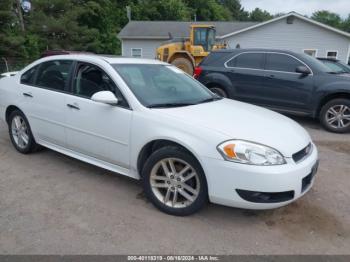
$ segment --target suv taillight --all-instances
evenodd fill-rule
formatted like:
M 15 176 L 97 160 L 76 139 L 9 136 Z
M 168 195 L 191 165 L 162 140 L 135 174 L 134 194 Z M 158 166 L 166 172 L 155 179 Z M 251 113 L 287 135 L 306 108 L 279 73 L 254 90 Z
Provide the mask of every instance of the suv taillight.
M 202 67 L 198 66 L 200 67 L 197 67 L 195 68 L 193 77 L 196 79 L 198 79 L 198 78 L 202 72 L 203 71 Z

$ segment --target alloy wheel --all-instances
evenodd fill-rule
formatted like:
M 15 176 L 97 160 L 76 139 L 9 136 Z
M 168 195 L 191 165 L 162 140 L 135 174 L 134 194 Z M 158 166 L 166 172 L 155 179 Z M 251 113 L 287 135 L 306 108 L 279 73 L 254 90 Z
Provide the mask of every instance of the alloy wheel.
M 344 128 L 350 126 L 350 109 L 348 106 L 344 105 L 335 105 L 331 107 L 327 110 L 326 116 L 326 120 L 328 124 L 332 127 L 337 129 L 340 128 Z
M 26 148 L 29 142 L 29 131 L 25 121 L 22 117 L 17 115 L 17 116 L 14 117 L 11 124 L 11 134 L 13 138 L 14 141 L 18 147 L 22 149 Z
M 194 168 L 189 164 L 183 160 L 175 158 L 166 158 L 158 162 L 152 169 L 150 177 L 150 182 L 152 191 L 158 200 L 165 205 L 174 208 L 183 208 L 192 204 L 198 197 L 200 190 L 200 182 L 199 177 Z

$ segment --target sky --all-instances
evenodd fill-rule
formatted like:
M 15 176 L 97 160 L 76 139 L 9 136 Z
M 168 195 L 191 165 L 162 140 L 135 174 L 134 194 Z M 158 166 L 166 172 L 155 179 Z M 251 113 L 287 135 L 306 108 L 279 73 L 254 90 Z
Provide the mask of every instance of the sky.
M 350 13 L 350 0 L 241 0 L 241 3 L 245 10 L 250 11 L 258 7 L 261 9 L 266 10 L 273 14 L 278 13 L 287 13 L 293 11 L 297 12 L 303 15 L 311 16 L 313 12 L 320 10 L 326 10 L 337 13 L 343 18 L 347 18 Z

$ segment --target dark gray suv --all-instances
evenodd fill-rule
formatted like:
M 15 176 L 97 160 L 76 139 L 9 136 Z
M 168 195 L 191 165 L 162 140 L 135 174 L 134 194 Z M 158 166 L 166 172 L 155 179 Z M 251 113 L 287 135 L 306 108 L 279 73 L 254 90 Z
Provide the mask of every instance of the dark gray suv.
M 319 61 L 311 56 L 283 50 L 251 49 L 214 50 L 195 70 L 195 77 L 215 93 L 221 96 L 235 99 L 263 106 L 277 111 L 282 112 L 319 118 L 323 126 L 328 130 L 333 132 L 342 133 L 350 131 L 350 79 L 349 75 L 333 72 Z

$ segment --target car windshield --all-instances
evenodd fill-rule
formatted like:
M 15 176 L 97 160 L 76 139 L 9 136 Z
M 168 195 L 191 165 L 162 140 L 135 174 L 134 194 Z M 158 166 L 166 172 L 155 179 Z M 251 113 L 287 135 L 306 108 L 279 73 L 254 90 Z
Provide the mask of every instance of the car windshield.
M 210 92 L 207 88 L 179 69 L 173 66 L 154 64 L 113 64 L 114 69 L 116 70 L 123 79 L 140 102 L 147 107 L 174 107 L 191 105 L 218 100 L 220 98 L 216 95 Z
M 350 66 L 347 64 L 343 62 L 339 61 L 336 63 L 341 66 L 345 72 L 350 73 Z
M 345 73 L 350 72 L 350 70 L 348 71 L 347 71 L 339 64 L 335 61 L 323 60 L 322 62 L 330 69 L 335 73 Z
M 309 65 L 313 67 L 312 68 L 322 72 L 328 73 L 332 73 L 332 71 L 325 65 L 317 59 L 309 55 L 300 53 L 301 54 L 299 54 L 304 61 L 305 62 Z

